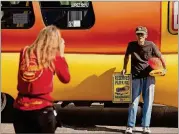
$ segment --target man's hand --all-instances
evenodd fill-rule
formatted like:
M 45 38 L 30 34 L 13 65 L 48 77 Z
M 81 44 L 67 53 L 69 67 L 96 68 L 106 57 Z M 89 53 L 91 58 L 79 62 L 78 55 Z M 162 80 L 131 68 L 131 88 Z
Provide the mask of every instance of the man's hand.
M 163 69 L 162 76 L 165 76 L 167 71 L 167 69 Z
M 121 72 L 122 75 L 125 75 L 127 71 L 126 69 L 123 69 Z

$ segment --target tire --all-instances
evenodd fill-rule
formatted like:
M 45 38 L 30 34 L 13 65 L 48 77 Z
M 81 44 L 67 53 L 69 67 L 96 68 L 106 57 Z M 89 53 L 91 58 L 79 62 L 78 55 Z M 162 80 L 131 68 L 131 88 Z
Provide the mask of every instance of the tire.
M 1 93 L 1 113 L 3 111 L 7 103 L 7 99 L 6 95 L 7 94 Z
M 14 111 L 13 106 L 14 98 L 9 95 L 5 93 L 1 93 L 1 97 L 4 96 L 5 96 L 6 100 L 6 102 L 1 103 L 4 105 L 1 105 L 1 108 L 3 108 L 1 111 L 1 118 L 2 116 L 1 121 L 3 123 L 12 123 L 13 119 L 13 109 Z

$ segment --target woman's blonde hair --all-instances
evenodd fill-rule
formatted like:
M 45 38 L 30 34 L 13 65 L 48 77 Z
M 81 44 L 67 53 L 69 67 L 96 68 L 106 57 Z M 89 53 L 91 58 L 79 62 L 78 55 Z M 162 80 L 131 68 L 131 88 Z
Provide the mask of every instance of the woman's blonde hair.
M 52 49 L 53 51 L 54 49 L 58 50 L 56 52 L 60 52 L 60 48 L 59 44 L 64 42 L 59 31 L 57 27 L 53 25 L 50 25 L 41 30 L 37 38 L 32 45 L 27 48 L 25 54 L 25 59 L 27 67 L 29 66 L 29 64 L 30 58 L 32 54 L 35 54 L 37 58 L 37 61 L 38 67 L 47 68 L 48 68 L 52 71 L 56 70 L 53 62 L 55 58 L 56 54 L 57 53 L 53 53 Z M 55 48 L 53 47 L 56 46 Z

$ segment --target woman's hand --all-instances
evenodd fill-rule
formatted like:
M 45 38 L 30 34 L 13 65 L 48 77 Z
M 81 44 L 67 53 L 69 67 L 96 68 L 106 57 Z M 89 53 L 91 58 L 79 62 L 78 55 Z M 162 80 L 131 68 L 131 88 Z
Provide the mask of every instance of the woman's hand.
M 60 56 L 63 57 L 64 57 L 65 44 L 65 42 L 63 38 L 61 38 L 61 43 L 59 44 L 60 48 Z

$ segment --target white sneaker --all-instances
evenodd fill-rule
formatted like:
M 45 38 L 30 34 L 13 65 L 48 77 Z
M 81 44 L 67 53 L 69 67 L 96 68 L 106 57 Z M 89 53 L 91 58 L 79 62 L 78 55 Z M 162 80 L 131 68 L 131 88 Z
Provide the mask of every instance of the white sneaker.
M 132 134 L 132 132 L 133 128 L 131 127 L 127 127 L 125 133 L 126 134 Z
M 150 134 L 151 132 L 150 128 L 148 127 L 143 127 L 143 133 L 146 134 Z

